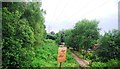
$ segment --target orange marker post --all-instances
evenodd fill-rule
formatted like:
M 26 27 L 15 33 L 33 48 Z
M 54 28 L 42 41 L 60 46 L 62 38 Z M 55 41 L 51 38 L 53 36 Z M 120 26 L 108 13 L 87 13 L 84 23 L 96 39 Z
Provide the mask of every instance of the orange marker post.
M 59 47 L 58 50 L 58 56 L 57 61 L 60 62 L 60 69 L 61 67 L 61 63 L 66 61 L 66 55 L 67 47 Z

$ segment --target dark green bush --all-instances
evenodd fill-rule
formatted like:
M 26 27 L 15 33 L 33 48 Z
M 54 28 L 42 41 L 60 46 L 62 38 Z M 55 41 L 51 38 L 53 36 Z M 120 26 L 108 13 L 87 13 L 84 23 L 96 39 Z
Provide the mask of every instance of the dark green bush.
M 109 61 L 105 63 L 101 62 L 94 62 L 90 65 L 93 67 L 119 67 L 119 65 L 120 61 L 116 59 L 110 59 L 112 60 L 107 60 Z
M 27 2 L 29 3 L 21 2 L 2 2 L 2 36 L 3 41 L 2 52 L 2 57 L 3 63 L 2 61 L 3 68 L 14 67 L 30 67 L 34 56 L 35 56 L 34 47 L 34 45 L 39 44 L 37 43 L 41 44 L 43 43 L 45 31 L 44 24 L 44 20 L 43 11 L 40 9 L 41 3 L 33 2 Z M 30 16 L 27 16 L 28 15 Z
M 99 43 L 100 46 L 99 47 L 96 51 L 97 55 L 100 57 L 102 61 L 105 61 L 116 58 L 119 59 L 120 59 L 120 54 L 119 56 L 120 52 L 120 41 L 119 43 L 120 39 L 120 31 L 114 30 L 111 32 L 105 33 L 105 35 L 100 38 Z

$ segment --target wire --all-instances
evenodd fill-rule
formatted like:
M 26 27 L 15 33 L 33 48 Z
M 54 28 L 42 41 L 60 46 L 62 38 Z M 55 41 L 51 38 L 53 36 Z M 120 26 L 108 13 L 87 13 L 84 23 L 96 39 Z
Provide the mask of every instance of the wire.
M 65 4 L 62 9 L 62 11 L 60 12 L 61 13 L 57 15 L 60 16 L 63 12 L 63 11 L 66 7 L 70 1 L 68 0 L 65 2 Z M 57 16 L 55 19 L 55 22 L 58 18 Z M 68 3 L 68 1 L 69 1 L 69 2 Z
M 57 7 L 59 7 L 59 1 L 57 0 L 57 3 L 55 7 L 55 12 L 54 10 L 53 15 L 51 18 L 51 22 L 52 21 L 55 15 L 54 14 L 56 14 Z
M 104 3 L 94 8 L 86 13 L 85 13 L 82 15 L 80 16 L 83 17 L 89 14 L 94 11 L 100 7 L 104 6 L 107 2 L 108 3 L 110 2 L 106 1 Z M 77 16 L 75 20 L 78 18 Z
M 87 7 L 91 4 L 92 1 L 90 0 L 88 1 L 90 2 L 86 2 L 88 3 L 81 8 L 79 8 L 81 9 L 76 12 L 75 13 L 81 12 Z M 73 14 L 69 17 L 71 18 L 75 15 Z M 87 6 L 86 7 L 86 5 L 87 5 Z
M 89 2 L 87 2 L 87 4 L 82 7 L 83 9 L 87 6 L 86 5 L 88 6 L 92 1 L 89 0 Z M 63 10 L 59 15 L 63 16 L 62 15 Z M 64 10 L 66 7 L 66 6 L 62 9 Z M 55 20 L 59 19 L 57 18 L 57 16 Z M 81 10 L 77 11 L 76 13 L 80 11 Z M 81 5 L 82 2 L 84 1 L 80 2 Z M 70 2 L 70 1 L 69 0 L 69 2 Z M 67 3 L 68 3 L 68 2 L 67 1 Z M 66 5 L 67 5 L 67 4 L 66 3 Z M 72 15 L 73 15 L 73 14 L 72 13 Z M 72 16 L 71 15 L 71 17 L 72 17 Z
M 89 14 L 92 13 L 94 11 L 100 8 L 98 8 L 103 6 L 110 2 L 108 0 L 106 1 L 103 4 L 99 5 L 98 6 L 83 14 L 81 17 L 84 17 Z M 66 4 L 64 5 L 64 8 L 62 9 L 63 11 L 61 11 L 59 15 L 62 15 L 63 12 L 66 8 L 68 4 L 68 2 L 66 1 Z M 85 7 L 88 7 L 91 3 L 87 3 L 87 6 L 85 4 L 84 7 L 82 7 L 83 9 L 80 9 L 79 11 L 76 12 L 83 11 L 85 9 Z M 54 17 L 54 15 L 53 16 L 52 19 L 54 19 L 55 18 L 56 21 L 58 18 L 56 17 L 56 18 Z M 58 4 L 57 5 L 55 9 L 58 9 Z M 75 21 L 78 18 L 78 16 L 75 18 Z M 54 11 L 54 14 L 56 13 L 56 10 Z M 117 5 L 119 4 L 117 3 Z M 70 20 L 71 18 L 69 19 Z M 57 2 L 57 3 L 59 3 Z M 71 17 L 72 17 L 73 15 Z M 92 2 L 92 1 L 91 2 Z M 117 1 L 116 1 L 117 2 Z

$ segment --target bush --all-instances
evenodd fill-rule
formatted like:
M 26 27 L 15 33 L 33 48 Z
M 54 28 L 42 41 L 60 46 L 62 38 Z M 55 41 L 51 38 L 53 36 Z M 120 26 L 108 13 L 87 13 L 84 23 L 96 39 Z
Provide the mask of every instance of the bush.
M 107 60 L 109 61 L 105 63 L 101 62 L 93 62 L 91 65 L 91 67 L 119 67 L 120 63 L 120 61 L 116 59 L 110 59 L 112 60 Z
M 91 66 L 94 67 L 106 67 L 106 64 L 101 62 L 93 62 Z
M 85 55 L 85 59 L 88 60 L 92 60 L 94 55 L 93 54 L 92 52 L 87 52 Z
M 32 62 L 32 67 L 59 67 L 59 63 L 57 61 L 58 49 L 58 45 L 54 42 L 56 41 L 50 40 L 45 40 L 45 41 L 44 45 L 40 46 L 36 46 L 35 51 L 35 55 Z M 62 63 L 62 67 L 78 67 L 78 64 L 71 54 L 69 50 L 68 50 L 66 55 L 67 57 L 66 56 L 66 61 Z
M 101 56 L 101 61 L 105 61 L 104 62 L 108 60 L 113 59 L 115 58 L 120 59 L 120 54 L 119 56 L 120 50 L 120 41 L 119 43 L 120 39 L 120 31 L 116 30 L 111 31 L 113 32 L 104 33 L 106 34 L 103 36 L 101 36 L 100 40 L 99 38 L 99 43 L 100 45 L 98 49 L 97 48 L 96 53 L 100 58 Z
M 35 56 L 34 51 L 34 45 L 39 44 L 37 43 L 42 44 L 43 42 L 45 30 L 44 25 L 44 19 L 42 10 L 40 9 L 41 5 L 41 3 L 33 2 L 35 3 L 31 2 L 26 3 L 24 2 L 2 2 L 2 23 L 3 21 L 2 28 L 3 41 L 2 52 L 2 56 L 3 64 L 2 62 L 3 68 L 14 67 L 30 67 L 34 56 Z
M 56 40 L 56 35 L 54 34 L 47 34 L 46 40 L 47 39 L 49 39 Z
M 106 64 L 107 67 L 119 67 L 119 65 L 120 61 L 116 59 L 110 59 L 112 60 L 108 60 L 108 62 Z

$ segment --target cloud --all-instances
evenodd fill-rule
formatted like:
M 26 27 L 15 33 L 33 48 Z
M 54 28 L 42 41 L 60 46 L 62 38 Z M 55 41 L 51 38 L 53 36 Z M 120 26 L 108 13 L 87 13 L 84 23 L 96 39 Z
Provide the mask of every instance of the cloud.
M 49 26 L 50 26 L 53 31 L 57 32 L 62 29 L 66 29 L 71 28 L 76 24 L 74 23 L 82 19 L 86 18 L 90 20 L 95 19 L 99 20 L 100 22 L 99 27 L 101 27 L 103 32 L 104 31 L 111 30 L 110 27 L 112 28 L 112 29 L 116 27 L 117 23 L 117 11 L 118 13 L 117 7 L 118 9 L 117 4 L 118 0 L 42 0 L 42 5 L 43 9 L 45 9 L 47 13 L 45 16 L 45 24 L 47 27 L 47 31 Z M 111 23 L 109 22 L 114 21 L 116 25 L 114 25 L 114 27 L 109 24 L 113 24 L 113 22 Z M 107 24 L 109 27 L 110 28 L 103 26 Z

